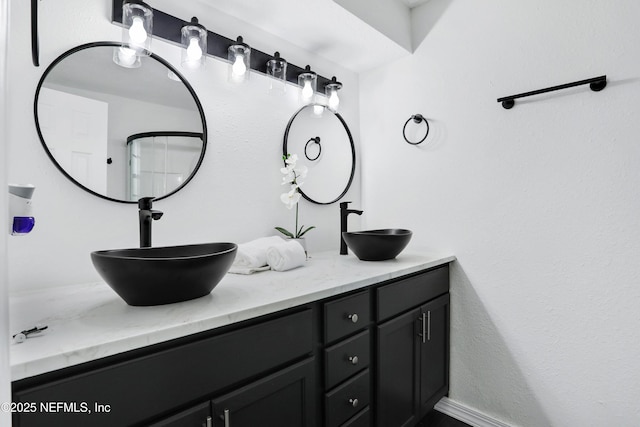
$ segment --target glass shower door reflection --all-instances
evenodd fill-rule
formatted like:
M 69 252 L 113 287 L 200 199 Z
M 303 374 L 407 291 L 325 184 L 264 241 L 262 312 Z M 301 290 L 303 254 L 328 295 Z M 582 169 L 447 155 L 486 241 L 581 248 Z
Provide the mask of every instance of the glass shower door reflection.
M 200 158 L 203 146 L 203 134 L 188 132 L 149 132 L 130 136 L 127 141 L 129 156 L 129 200 L 137 200 L 142 197 L 161 197 L 171 193 L 181 186 L 194 171 Z

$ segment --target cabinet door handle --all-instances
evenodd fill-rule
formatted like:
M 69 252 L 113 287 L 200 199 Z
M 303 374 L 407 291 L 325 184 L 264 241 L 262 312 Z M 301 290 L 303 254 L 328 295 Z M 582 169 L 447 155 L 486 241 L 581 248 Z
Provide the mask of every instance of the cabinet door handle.
M 353 399 L 349 399 L 349 404 L 354 408 L 358 406 L 359 402 L 357 398 L 351 398 Z
M 223 415 L 224 423 L 224 427 L 230 427 L 230 412 L 228 409 L 224 409 Z
M 357 356 L 351 356 L 347 359 L 351 362 L 352 365 L 357 365 L 359 361 L 359 360 Z
M 359 318 L 357 314 L 353 313 L 355 314 L 352 314 L 348 315 L 348 319 L 350 319 L 353 323 L 357 323 Z
M 427 315 L 426 313 L 422 313 L 420 318 L 421 322 L 421 328 L 422 332 L 417 334 L 422 338 L 422 343 L 426 343 L 427 337 Z
M 206 427 L 212 427 L 212 419 L 209 415 L 206 419 Z
M 431 337 L 431 313 L 430 309 L 427 313 L 427 340 L 430 341 Z

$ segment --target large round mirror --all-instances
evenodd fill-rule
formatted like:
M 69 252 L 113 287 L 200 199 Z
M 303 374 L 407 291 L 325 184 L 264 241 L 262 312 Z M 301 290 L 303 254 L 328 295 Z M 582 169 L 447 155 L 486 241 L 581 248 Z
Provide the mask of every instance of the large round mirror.
M 356 162 L 354 142 L 350 130 L 342 117 L 321 104 L 312 104 L 305 106 L 295 113 L 288 123 L 285 133 L 283 147 L 283 155 L 296 154 L 298 158 L 298 163 L 307 166 L 308 173 L 300 190 L 302 197 L 311 202 L 318 204 L 330 204 L 338 201 L 346 194 L 353 180 Z
M 45 71 L 36 90 L 34 110 L 37 131 L 46 152 L 63 174 L 80 187 L 97 196 L 118 202 L 133 203 L 142 197 L 164 198 L 176 192 L 190 181 L 200 166 L 205 152 L 207 138 L 206 125 L 203 109 L 193 89 L 177 70 L 163 59 L 154 54 L 141 60 L 120 60 L 120 66 L 113 60 L 123 53 L 118 42 L 97 42 L 79 46 L 62 54 Z

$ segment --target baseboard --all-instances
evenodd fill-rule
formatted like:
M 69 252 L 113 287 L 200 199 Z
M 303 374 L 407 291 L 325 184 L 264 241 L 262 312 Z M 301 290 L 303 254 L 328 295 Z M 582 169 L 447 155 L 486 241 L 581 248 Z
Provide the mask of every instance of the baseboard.
M 510 427 L 509 425 L 494 419 L 473 409 L 467 407 L 444 396 L 434 407 L 438 411 L 472 426 L 475 427 Z

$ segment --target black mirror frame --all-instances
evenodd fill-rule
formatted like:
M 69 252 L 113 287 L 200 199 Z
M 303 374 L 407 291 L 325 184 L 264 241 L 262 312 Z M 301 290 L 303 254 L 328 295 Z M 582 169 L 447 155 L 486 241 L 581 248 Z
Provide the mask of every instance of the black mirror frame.
M 41 88 L 46 78 L 56 65 L 69 56 L 79 51 L 94 47 L 118 47 L 122 45 L 120 42 L 100 41 L 83 44 L 75 47 L 65 52 L 55 59 L 47 68 L 40 79 L 36 88 L 34 100 L 34 116 L 37 133 L 44 149 L 49 158 L 62 174 L 77 186 L 91 194 L 100 198 L 115 202 L 131 204 L 136 204 L 139 202 L 112 198 L 94 191 L 83 185 L 66 172 L 54 157 L 48 148 L 41 130 L 38 115 L 38 102 Z M 207 145 L 207 128 L 205 115 L 202 105 L 193 88 L 179 71 L 164 59 L 153 53 L 149 56 L 159 62 L 170 70 L 180 79 L 192 96 L 199 112 L 202 123 L 202 137 L 203 145 L 200 157 L 194 169 L 187 179 L 181 185 L 171 192 L 154 199 L 155 201 L 164 199 L 174 194 L 186 186 L 192 179 L 199 169 L 203 161 Z
M 315 200 L 310 197 L 300 188 L 298 190 L 302 197 L 309 202 L 321 205 L 327 205 L 335 203 L 345 196 L 349 189 L 353 181 L 355 173 L 356 163 L 356 155 L 354 141 L 349 128 L 342 116 L 338 113 L 331 110 L 326 105 L 310 103 L 302 107 L 292 116 L 287 125 L 284 136 L 283 143 L 283 156 L 288 155 L 287 145 L 289 132 L 292 124 L 295 119 L 302 111 L 311 106 L 322 106 L 324 109 L 333 114 L 338 118 L 344 127 L 348 136 L 350 144 L 352 159 L 351 171 L 349 179 L 342 193 L 334 200 L 327 202 L 320 202 Z

